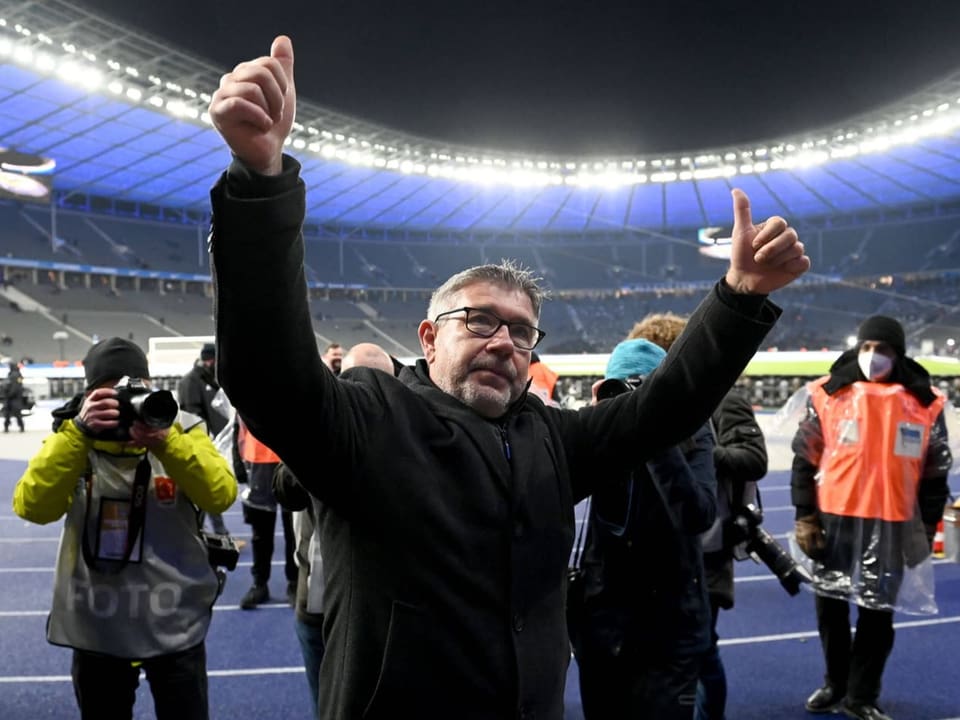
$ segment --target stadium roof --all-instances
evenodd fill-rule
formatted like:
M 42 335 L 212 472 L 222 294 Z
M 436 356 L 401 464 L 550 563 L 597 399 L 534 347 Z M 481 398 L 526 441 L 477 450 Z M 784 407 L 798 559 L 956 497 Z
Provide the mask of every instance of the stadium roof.
M 341 115 L 302 98 L 288 150 L 301 160 L 308 189 L 308 222 L 338 232 L 552 235 L 674 230 L 727 224 L 730 220 L 730 187 L 741 187 L 750 195 L 757 218 L 780 213 L 795 222 L 844 215 L 880 215 L 960 205 L 960 72 L 881 112 L 849 120 L 844 126 L 813 131 L 801 137 L 780 138 L 745 146 L 697 149 L 668 156 L 594 157 L 522 156 L 490 149 L 446 145 Z M 135 207 L 144 205 L 185 210 L 189 221 L 205 221 L 210 187 L 229 160 L 229 154 L 204 115 L 209 96 L 225 70 L 161 44 L 142 32 L 101 19 L 60 0 L 29 2 L 0 0 L 0 144 L 11 150 L 56 161 L 53 182 L 61 206 L 81 206 L 98 196 Z

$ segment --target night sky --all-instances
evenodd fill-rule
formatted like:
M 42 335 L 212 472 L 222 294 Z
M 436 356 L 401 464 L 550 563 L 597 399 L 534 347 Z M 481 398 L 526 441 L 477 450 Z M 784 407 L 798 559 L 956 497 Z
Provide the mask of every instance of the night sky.
M 898 100 L 960 69 L 960 3 L 955 0 L 794 2 L 789 0 L 633 2 L 606 0 L 478 0 L 325 0 L 313 2 L 226 0 L 76 0 L 81 7 L 162 39 L 228 70 L 237 62 L 268 52 L 273 35 L 286 32 L 294 40 L 298 93 L 316 104 L 420 136 L 483 147 L 567 155 L 683 151 L 768 139 L 834 124 Z

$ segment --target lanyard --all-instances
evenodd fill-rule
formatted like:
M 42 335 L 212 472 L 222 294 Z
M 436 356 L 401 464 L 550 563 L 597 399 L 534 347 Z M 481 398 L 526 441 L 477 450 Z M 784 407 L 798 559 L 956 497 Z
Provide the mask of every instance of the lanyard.
M 151 474 L 149 462 L 145 454 L 136 467 L 135 475 L 128 519 L 126 543 L 123 557 L 119 559 L 102 560 L 95 557 L 89 546 L 88 529 L 88 521 L 91 503 L 92 483 L 92 471 L 88 469 L 85 479 L 86 499 L 87 500 L 82 531 L 82 553 L 87 566 L 93 570 L 106 574 L 117 574 L 128 564 L 130 556 L 143 527 L 145 515 L 147 488 Z

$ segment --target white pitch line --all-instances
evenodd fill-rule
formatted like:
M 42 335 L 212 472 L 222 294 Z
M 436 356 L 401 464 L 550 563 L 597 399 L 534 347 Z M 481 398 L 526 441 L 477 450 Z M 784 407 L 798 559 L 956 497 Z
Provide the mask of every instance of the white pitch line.
M 787 640 L 818 638 L 818 631 L 809 631 L 737 638 L 719 639 L 719 645 L 724 646 L 755 644 L 775 642 Z M 952 616 L 954 617 L 934 618 L 926 620 L 909 621 L 894 623 L 894 629 L 925 627 L 945 624 L 960 623 L 960 616 Z
M 274 675 L 301 674 L 305 672 L 305 667 L 277 667 L 255 668 L 224 670 L 207 670 L 208 677 L 269 676 Z M 71 676 L 65 675 L 54 675 L 52 676 L 0 676 L 0 683 L 63 683 L 72 682 Z

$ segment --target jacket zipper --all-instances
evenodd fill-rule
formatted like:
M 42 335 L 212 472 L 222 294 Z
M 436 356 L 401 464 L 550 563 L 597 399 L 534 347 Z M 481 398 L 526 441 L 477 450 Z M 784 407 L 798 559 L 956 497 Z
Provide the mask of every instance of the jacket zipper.
M 505 456 L 508 461 L 512 460 L 511 459 L 511 449 L 510 444 L 508 439 L 505 425 L 499 425 L 499 430 L 504 451 Z

